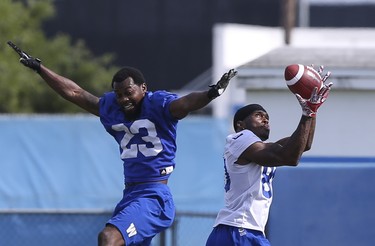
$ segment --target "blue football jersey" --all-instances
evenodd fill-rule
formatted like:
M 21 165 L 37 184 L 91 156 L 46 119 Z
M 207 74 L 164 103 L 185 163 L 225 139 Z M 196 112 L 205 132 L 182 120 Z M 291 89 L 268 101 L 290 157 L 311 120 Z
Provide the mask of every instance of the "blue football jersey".
M 125 114 L 117 103 L 114 92 L 109 92 L 103 95 L 100 99 L 100 119 L 107 132 L 113 136 L 119 145 L 120 153 L 123 164 L 125 182 L 143 182 L 164 180 L 168 178 L 175 166 L 174 160 L 176 149 L 176 133 L 178 120 L 172 117 L 169 111 L 169 106 L 170 102 L 176 99 L 178 95 L 164 91 L 156 91 L 154 92 L 147 92 L 143 100 L 139 117 L 136 120 L 130 121 L 125 118 Z

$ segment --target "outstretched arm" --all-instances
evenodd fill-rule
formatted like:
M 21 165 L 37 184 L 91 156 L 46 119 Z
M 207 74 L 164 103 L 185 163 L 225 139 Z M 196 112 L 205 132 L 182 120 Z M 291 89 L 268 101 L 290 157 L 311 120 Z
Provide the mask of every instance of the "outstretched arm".
M 316 117 L 313 117 L 311 123 L 308 139 L 305 147 L 304 151 L 307 151 L 311 149 L 312 144 L 315 132 L 316 121 Z M 283 146 L 289 141 L 290 137 L 286 137 L 277 141 L 276 143 L 282 146 Z
M 99 117 L 99 98 L 86 91 L 79 86 L 73 81 L 60 75 L 59 75 L 46 67 L 41 65 L 39 74 L 46 82 L 52 89 L 65 99 L 75 104 L 88 112 L 93 114 Z
M 214 85 L 210 86 L 210 90 L 199 92 L 193 92 L 177 99 L 170 103 L 170 111 L 173 116 L 178 119 L 181 119 L 187 116 L 191 112 L 202 108 L 208 104 L 214 99 L 222 94 L 228 86 L 229 82 L 238 72 L 233 69 L 231 69 L 221 77 L 221 79 Z
M 305 151 L 307 151 L 311 149 L 312 143 L 314 138 L 316 123 L 316 117 L 313 117 L 311 122 L 310 131 L 308 137 L 308 138 L 304 152 Z
M 193 92 L 177 99 L 172 102 L 170 106 L 170 111 L 173 116 L 177 119 L 181 119 L 185 117 L 191 112 L 202 108 L 211 102 L 211 101 L 207 96 L 207 91 L 204 91 L 200 92 Z
M 310 115 L 315 117 L 312 118 L 311 125 L 308 140 L 304 151 L 307 151 L 311 149 L 312 143 L 314 138 L 316 122 L 316 118 L 315 116 L 318 109 L 328 96 L 330 89 L 333 84 L 334 83 L 326 83 L 332 72 L 328 71 L 324 76 L 323 74 L 324 66 L 320 66 L 317 72 L 319 73 L 322 79 L 323 85 L 323 87 L 318 91 L 320 92 L 313 93 L 310 99 L 308 100 L 303 99 L 300 97 L 296 95 L 298 100 L 302 106 L 303 112 L 306 115 Z M 284 145 L 289 141 L 289 137 L 278 140 L 279 141 L 275 142 L 281 145 Z M 314 67 L 313 65 L 310 66 Z
M 41 64 L 41 60 L 33 57 L 28 54 L 22 50 L 10 41 L 8 41 L 8 45 L 14 49 L 20 57 L 20 62 L 25 66 L 33 70 L 39 74 L 47 83 L 52 89 L 65 99 L 75 104 L 88 112 L 98 116 L 99 114 L 99 98 L 84 90 L 73 81 L 60 75 L 59 75 Z

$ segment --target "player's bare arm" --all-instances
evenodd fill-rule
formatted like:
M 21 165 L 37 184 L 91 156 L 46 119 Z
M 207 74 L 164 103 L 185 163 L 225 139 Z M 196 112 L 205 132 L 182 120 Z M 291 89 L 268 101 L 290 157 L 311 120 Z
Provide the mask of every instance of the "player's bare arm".
M 173 117 L 177 119 L 181 119 L 185 117 L 191 112 L 202 108 L 212 101 L 207 96 L 207 91 L 203 91 L 201 92 L 195 92 L 188 94 L 173 101 L 170 105 L 170 111 Z
M 304 151 L 309 151 L 311 148 L 314 136 L 316 123 L 316 117 L 312 118 L 310 130 L 307 143 Z M 277 143 L 282 146 L 283 146 L 288 142 L 290 137 L 286 137 L 281 139 L 276 142 Z
M 313 142 L 315 132 L 316 122 L 316 117 L 313 117 L 311 123 L 310 130 L 308 138 L 304 152 L 305 151 L 306 151 L 310 150 Z
M 170 111 L 172 115 L 177 119 L 181 119 L 187 116 L 191 112 L 202 108 L 208 104 L 214 99 L 222 94 L 226 89 L 230 80 L 238 73 L 234 69 L 230 69 L 226 74 L 225 72 L 220 79 L 215 85 L 211 85 L 208 91 L 197 92 L 193 92 L 177 99 L 170 104 Z
M 83 89 L 79 86 L 75 82 L 56 73 L 41 64 L 39 74 L 46 82 L 52 89 L 65 99 L 75 104 L 88 112 L 93 114 L 99 117 L 99 98 L 95 96 Z
M 271 143 L 257 142 L 248 147 L 241 155 L 238 160 L 238 164 L 246 164 L 250 162 L 254 162 L 260 165 L 265 166 L 294 166 L 298 165 L 299 161 L 307 143 L 311 125 L 312 117 L 302 116 L 298 126 L 294 133 L 288 138 L 283 139 L 284 144 L 282 146 L 279 142 Z
M 84 90 L 71 80 L 59 75 L 41 64 L 41 60 L 33 57 L 21 49 L 12 42 L 8 41 L 8 45 L 20 56 L 19 61 L 25 66 L 33 70 L 39 74 L 47 83 L 47 84 L 61 96 L 67 100 L 75 104 L 85 110 L 97 116 L 99 115 L 99 98 Z

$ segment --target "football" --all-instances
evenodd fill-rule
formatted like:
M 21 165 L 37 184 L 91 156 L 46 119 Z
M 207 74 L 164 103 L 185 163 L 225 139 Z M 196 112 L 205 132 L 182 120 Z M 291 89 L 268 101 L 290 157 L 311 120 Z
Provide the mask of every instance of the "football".
M 318 90 L 322 88 L 323 84 L 322 78 L 320 74 L 312 67 L 299 64 L 291 64 L 293 65 L 288 65 L 285 69 L 284 77 L 287 85 L 291 92 L 299 94 L 303 99 L 309 99 L 315 87 L 319 88 Z

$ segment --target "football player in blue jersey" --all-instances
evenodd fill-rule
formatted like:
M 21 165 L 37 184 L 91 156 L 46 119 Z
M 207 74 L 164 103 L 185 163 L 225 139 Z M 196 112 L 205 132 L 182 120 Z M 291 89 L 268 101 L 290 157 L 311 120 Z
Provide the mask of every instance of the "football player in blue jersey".
M 219 211 L 212 231 L 208 238 L 206 246 L 269 246 L 270 244 L 265 234 L 265 229 L 273 196 L 272 182 L 277 166 L 297 166 L 303 152 L 309 150 L 311 147 L 315 130 L 316 119 L 315 117 L 318 109 L 325 101 L 329 93 L 332 83 L 328 83 L 319 89 L 315 88 L 310 99 L 303 99 L 298 93 L 296 96 L 302 108 L 302 115 L 299 123 L 293 134 L 274 143 L 265 141 L 269 138 L 270 129 L 269 124 L 269 115 L 261 105 L 255 104 L 249 104 L 239 109 L 235 114 L 233 120 L 234 133 L 227 136 L 224 151 L 225 194 L 225 207 Z M 323 82 L 329 77 L 325 75 Z
M 98 236 L 98 245 L 102 246 L 106 245 L 150 245 L 152 238 L 157 234 L 171 226 L 175 215 L 175 208 L 170 190 L 167 185 L 168 179 L 175 167 L 176 137 L 177 123 L 191 112 L 202 108 L 224 92 L 230 80 L 238 73 L 232 69 L 225 73 L 220 80 L 206 91 L 196 92 L 180 97 L 175 94 L 164 91 L 148 91 L 145 79 L 139 70 L 131 67 L 124 67 L 113 76 L 112 83 L 113 91 L 107 92 L 101 97 L 97 97 L 86 91 L 73 81 L 54 72 L 41 64 L 41 60 L 34 58 L 15 46 L 11 41 L 7 43 L 19 54 L 21 63 L 37 72 L 49 86 L 65 99 L 77 105 L 88 112 L 100 117 L 101 122 L 108 133 L 113 136 L 119 145 L 121 159 L 123 160 L 124 180 L 125 186 L 122 199 L 117 205 L 112 216 Z

